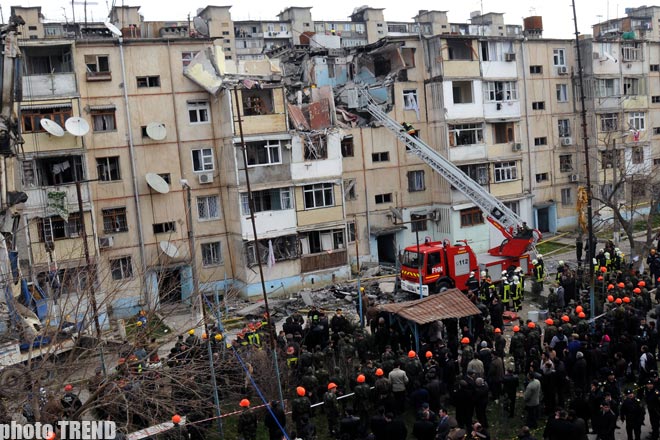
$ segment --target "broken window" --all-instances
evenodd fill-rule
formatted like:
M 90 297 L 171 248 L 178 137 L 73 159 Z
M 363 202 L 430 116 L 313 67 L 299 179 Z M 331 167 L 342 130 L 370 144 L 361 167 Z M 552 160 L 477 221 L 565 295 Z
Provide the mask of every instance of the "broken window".
M 618 78 L 609 78 L 604 79 L 596 79 L 596 88 L 595 92 L 597 97 L 609 97 L 618 96 L 620 93 L 619 82 Z
M 316 135 L 312 136 L 306 135 L 304 142 L 304 160 L 314 160 L 327 159 L 327 141 L 325 135 Z
M 472 103 L 474 102 L 472 90 L 472 81 L 452 81 L 453 101 L 455 104 Z
M 112 277 L 112 279 L 117 281 L 119 280 L 133 278 L 132 259 L 129 255 L 121 258 L 110 260 L 110 266 Z
M 349 201 L 358 199 L 357 198 L 356 183 L 356 179 L 345 179 L 344 182 L 344 196 L 345 200 Z
M 246 153 L 248 162 L 248 166 L 252 166 L 276 164 L 282 163 L 281 158 L 281 145 L 279 140 L 269 140 L 263 141 L 246 142 Z
M 110 181 L 116 181 L 121 179 L 119 156 L 114 156 L 112 157 L 105 157 L 96 159 L 97 165 L 97 171 L 98 179 L 105 182 Z
M 514 122 L 507 122 L 505 123 L 493 123 L 493 129 L 494 143 L 498 144 L 502 143 L 515 142 L 514 129 Z
M 481 41 L 481 56 L 483 61 L 509 61 L 507 55 L 511 56 L 514 52 L 513 47 L 513 41 Z
M 354 155 L 354 144 L 353 137 L 354 136 L 350 135 L 349 136 L 345 136 L 341 141 L 341 151 L 342 157 L 353 157 Z
M 54 240 L 58 240 L 78 237 L 81 229 L 81 219 L 80 215 L 77 211 L 76 213 L 70 213 L 67 221 L 58 215 L 37 219 L 38 231 L 38 237 L 40 242 L 46 242 L 50 243 Z
M 333 230 L 312 231 L 300 234 L 301 251 L 303 255 L 312 254 L 341 249 L 345 249 L 345 233 L 344 229 L 331 229 Z
M 376 77 L 388 75 L 390 72 L 391 74 L 392 66 L 391 59 L 387 57 L 381 55 L 377 55 L 374 59 L 374 74 Z
M 559 156 L 560 162 L 560 172 L 572 172 L 573 170 L 573 160 L 572 155 L 568 154 L 570 155 L 561 155 Z
M 194 58 L 199 52 L 200 51 L 183 51 L 185 52 L 181 52 L 181 56 L 182 64 L 183 67 L 187 67 L 192 61 Z
M 115 109 L 108 109 L 106 110 L 91 110 L 92 122 L 94 132 L 101 132 L 116 131 Z
M 415 67 L 415 53 L 416 49 L 414 48 L 402 47 L 401 50 L 401 55 L 403 59 L 406 68 L 410 68 Z
M 217 241 L 215 242 L 205 243 L 201 244 L 202 262 L 203 266 L 208 266 L 222 264 L 221 242 Z
M 417 89 L 407 89 L 403 90 L 404 110 L 419 110 L 418 102 Z
M 275 262 L 295 259 L 299 257 L 298 237 L 294 234 L 266 239 L 258 240 L 258 254 L 262 264 L 268 264 L 270 248 L 272 247 L 274 260 Z M 257 265 L 257 248 L 254 241 L 245 243 L 246 258 L 247 260 L 247 265 L 251 267 Z
M 119 208 L 102 209 L 103 225 L 104 233 L 111 233 L 124 232 L 128 231 L 128 227 L 127 216 L 125 207 Z
M 623 77 L 623 91 L 624 95 L 638 95 L 643 94 L 643 82 L 639 78 L 627 77 Z
M 349 243 L 353 243 L 358 239 L 357 235 L 356 222 L 352 221 L 347 223 L 348 241 Z
M 55 157 L 41 157 L 30 160 L 23 161 L 23 181 L 25 185 L 29 187 L 42 186 L 53 186 L 72 183 L 84 180 L 83 165 L 81 156 L 57 156 Z
M 273 93 L 273 89 L 245 89 L 241 90 L 242 98 L 243 115 L 247 116 L 274 114 Z
M 213 150 L 210 148 L 204 148 L 200 149 L 194 149 L 191 151 L 193 163 L 193 171 L 196 172 L 210 171 L 214 170 Z
M 411 171 L 407 173 L 408 183 L 408 191 L 413 192 L 424 191 L 425 189 L 424 174 L 424 170 L 414 170 L 416 171 Z
M 252 191 L 255 213 L 267 211 L 275 211 L 292 209 L 292 203 L 291 190 L 288 186 L 284 188 L 277 188 L 258 191 Z M 243 215 L 250 215 L 250 211 L 249 198 L 247 193 L 241 193 L 241 205 Z
M 485 164 L 475 164 L 471 165 L 463 165 L 459 167 L 464 173 L 477 183 L 481 185 L 488 185 L 489 179 L 488 166 Z
M 632 164 L 637 164 L 635 165 L 643 164 L 644 162 L 644 148 L 639 146 L 637 147 L 633 147 L 631 150 L 631 158 Z
M 619 150 L 613 151 L 615 150 L 609 150 L 601 152 L 601 165 L 602 169 L 612 168 L 621 164 L 621 155 Z
M 24 73 L 27 75 L 45 75 L 55 73 L 73 73 L 71 45 L 65 45 L 63 46 L 34 47 L 28 46 L 22 46 L 21 50 L 24 60 Z
M 449 60 L 473 60 L 473 55 L 472 40 L 466 39 L 448 39 L 447 44 Z
M 176 222 L 172 221 L 167 222 L 157 223 L 156 223 L 152 225 L 153 227 L 153 233 L 156 234 L 175 232 L 176 232 Z
M 599 115 L 600 121 L 600 132 L 612 132 L 618 130 L 618 114 L 614 113 L 607 113 Z
M 40 123 L 40 119 L 49 119 L 55 122 L 63 128 L 66 120 L 72 117 L 72 109 L 70 104 L 53 104 L 55 105 L 39 107 L 41 106 L 23 107 L 21 109 L 21 117 L 23 129 L 23 133 L 40 133 L 45 132 Z
M 111 73 L 109 65 L 109 55 L 85 55 L 86 75 L 87 81 L 107 80 L 111 80 Z
M 482 143 L 483 141 L 483 124 L 477 123 L 479 124 L 465 124 L 449 125 L 449 142 L 450 146 L 472 145 Z

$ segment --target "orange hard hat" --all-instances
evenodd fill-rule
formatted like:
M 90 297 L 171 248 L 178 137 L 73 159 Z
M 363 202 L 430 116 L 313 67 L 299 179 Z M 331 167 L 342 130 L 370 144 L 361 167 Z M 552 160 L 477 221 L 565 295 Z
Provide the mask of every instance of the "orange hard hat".
M 337 385 L 335 383 L 331 382 L 330 382 L 327 387 L 328 390 L 331 390 L 337 388 Z
M 637 287 L 633 289 L 633 292 L 636 294 L 641 294 L 641 289 L 638 287 Z
M 433 357 L 433 353 L 431 351 L 427 351 L 425 354 L 426 359 L 427 358 L 431 358 Z
M 646 285 L 645 281 L 642 280 L 638 282 L 638 286 L 641 287 L 645 287 Z
M 607 290 L 611 290 L 614 289 L 614 285 L 613 284 L 609 284 L 607 287 Z
M 579 312 L 578 316 L 581 320 L 582 319 L 586 318 L 586 314 L 583 312 Z
M 299 385 L 296 389 L 296 392 L 298 396 L 302 397 L 306 395 L 306 391 L 304 387 L 300 386 Z
M 365 376 L 363 374 L 359 374 L 357 377 L 356 381 L 359 383 L 364 383 L 365 381 Z
M 607 268 L 604 266 L 600 268 L 600 271 L 603 273 L 607 272 Z
M 206 340 L 207 338 L 208 340 L 208 336 L 207 333 L 203 333 L 202 335 L 202 339 Z
M 613 295 L 608 295 L 607 298 L 608 302 L 614 302 L 614 298 Z
M 408 358 L 415 358 L 416 354 L 415 351 L 411 350 L 408 353 Z
M 630 303 L 631 299 L 630 301 L 630 298 L 626 296 L 626 297 L 623 298 L 623 302 L 626 303 Z
M 384 375 L 384 373 L 382 369 L 381 368 L 377 368 L 375 372 L 375 375 L 379 377 Z
M 597 279 L 600 281 L 602 281 L 604 279 L 602 275 L 599 275 Z
M 177 414 L 176 414 L 172 416 L 171 420 L 174 424 L 178 425 L 181 421 L 181 416 Z
M 250 403 L 248 399 L 242 399 L 239 404 L 240 407 L 242 407 L 246 408 L 250 406 Z
M 625 284 L 622 282 L 620 282 L 616 285 L 620 288 L 625 288 Z
M 550 325 L 549 326 L 554 324 L 554 323 L 553 319 L 549 318 L 545 320 L 546 325 Z
M 118 360 L 118 364 L 120 364 L 120 365 L 125 363 L 126 359 L 124 358 L 119 358 Z
M 67 384 L 66 386 L 65 384 L 64 391 L 68 392 L 73 390 L 73 386 L 71 384 Z
M 470 343 L 470 339 L 467 337 L 463 337 L 460 342 L 462 343 L 460 344 L 468 344 Z
M 513 332 L 518 332 L 520 331 L 520 327 L 518 326 L 514 326 L 513 328 Z
M 622 304 L 622 299 L 620 298 L 616 298 L 615 303 L 619 305 Z
M 564 314 L 561 318 L 562 321 L 565 322 L 569 322 L 570 320 L 569 316 L 565 315 Z
M 583 312 L 584 309 L 583 308 L 581 305 L 577 305 L 575 310 L 577 314 L 578 313 Z
M 499 333 L 501 334 L 502 332 L 500 328 L 495 328 L 494 333 Z
M 536 327 L 536 324 L 533 322 L 529 322 L 527 326 L 528 326 L 528 328 L 532 329 Z

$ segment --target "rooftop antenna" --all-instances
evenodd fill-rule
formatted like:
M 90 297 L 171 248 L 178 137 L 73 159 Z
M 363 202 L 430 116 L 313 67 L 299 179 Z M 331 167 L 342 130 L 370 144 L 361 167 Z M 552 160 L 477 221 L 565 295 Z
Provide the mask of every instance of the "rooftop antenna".
M 68 25 L 68 20 L 66 12 L 66 8 L 65 7 L 61 7 L 62 11 L 63 9 L 63 13 L 65 20 L 65 24 Z

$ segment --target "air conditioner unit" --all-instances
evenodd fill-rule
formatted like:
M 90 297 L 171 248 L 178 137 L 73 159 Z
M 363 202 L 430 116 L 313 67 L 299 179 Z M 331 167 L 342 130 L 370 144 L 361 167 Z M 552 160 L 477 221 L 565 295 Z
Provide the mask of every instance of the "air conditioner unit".
M 517 152 L 521 151 L 522 147 L 521 143 L 513 143 L 512 146 L 512 150 L 513 152 Z
M 567 66 L 559 66 L 557 70 L 558 74 L 561 75 L 568 75 L 569 71 Z
M 516 54 L 514 53 L 506 53 L 505 56 L 505 61 L 510 62 L 515 61 L 516 59 Z
M 571 137 L 565 137 L 561 138 L 561 145 L 564 146 L 569 146 L 573 144 L 573 141 Z
M 429 219 L 435 222 L 437 222 L 441 220 L 441 217 L 440 210 L 434 210 L 429 213 Z
M 113 237 L 111 236 L 100 236 L 98 239 L 99 248 L 102 249 L 109 248 L 113 247 L 114 241 Z
M 569 177 L 570 182 L 578 182 L 579 178 L 578 174 L 571 174 Z
M 213 182 L 214 178 L 214 177 L 213 173 L 204 173 L 198 175 L 198 180 L 200 184 L 209 184 Z

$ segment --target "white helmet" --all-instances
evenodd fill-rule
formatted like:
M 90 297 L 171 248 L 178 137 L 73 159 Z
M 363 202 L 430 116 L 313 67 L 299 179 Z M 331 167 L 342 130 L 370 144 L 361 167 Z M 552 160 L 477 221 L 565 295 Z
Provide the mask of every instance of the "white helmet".
M 539 259 L 543 258 L 543 255 L 542 254 L 538 254 L 537 257 Z
M 480 276 L 483 278 L 487 276 L 487 272 L 485 271 L 481 271 Z
M 561 259 L 558 263 L 558 266 L 562 266 L 564 265 L 564 261 L 562 260 Z
M 610 254 L 609 252 L 605 252 L 604 255 L 606 259 L 609 259 L 610 258 Z
M 516 283 L 520 282 L 519 281 L 519 277 L 518 276 L 514 276 L 513 278 L 513 282 Z
M 620 251 L 620 250 L 618 247 L 614 249 L 615 253 L 619 253 Z
M 533 258 L 532 263 L 534 265 L 538 264 L 538 262 L 535 258 L 534 260 Z
M 518 266 L 515 270 L 516 273 L 521 273 L 523 271 L 522 267 Z
M 469 275 L 471 277 L 475 276 L 475 272 L 473 271 L 471 271 Z
M 507 271 L 505 270 L 503 270 L 502 273 L 503 277 L 505 275 L 507 275 Z

